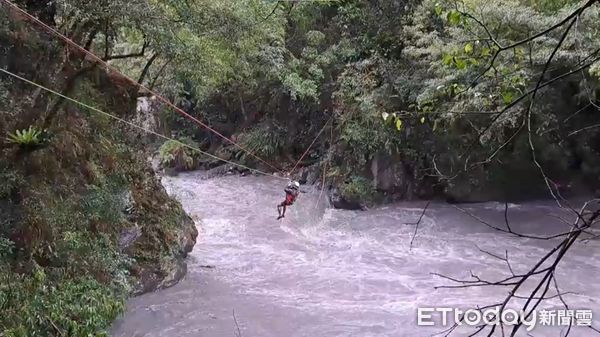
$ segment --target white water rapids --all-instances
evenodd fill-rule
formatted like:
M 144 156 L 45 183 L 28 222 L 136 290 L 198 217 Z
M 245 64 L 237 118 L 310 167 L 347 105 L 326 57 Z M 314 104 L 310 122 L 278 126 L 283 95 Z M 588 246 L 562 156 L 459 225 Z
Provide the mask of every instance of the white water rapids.
M 466 309 L 498 303 L 505 299 L 509 287 L 481 287 L 462 289 L 435 289 L 436 286 L 456 284 L 433 275 L 437 273 L 460 279 L 469 279 L 471 272 L 485 279 L 498 280 L 511 275 L 506 263 L 481 251 L 487 251 L 503 257 L 507 251 L 511 266 L 515 273 L 525 272 L 558 242 L 520 238 L 493 230 L 450 205 L 433 202 L 423 217 L 411 250 L 410 243 L 415 227 L 411 225 L 421 214 L 425 202 L 396 204 L 365 211 L 346 211 L 326 208 L 324 200 L 318 201 L 319 191 L 303 192 L 282 221 L 277 221 L 275 205 L 283 199 L 283 182 L 268 178 L 229 176 L 205 180 L 201 179 L 202 173 L 196 172 L 163 179 L 168 191 L 180 200 L 189 214 L 200 220 L 198 241 L 188 260 L 188 273 L 185 279 L 172 288 L 130 299 L 125 316 L 115 324 L 112 332 L 115 337 L 232 337 L 240 334 L 244 337 L 287 337 L 388 336 L 409 337 L 430 336 L 445 329 L 438 320 L 436 327 L 417 326 L 417 307 L 455 307 Z M 571 309 L 592 309 L 594 322 L 600 320 L 600 241 L 575 244 L 560 264 L 556 276 L 559 287 Z M 520 205 L 510 205 L 508 216 L 513 229 L 526 233 L 547 234 L 562 232 L 569 228 L 555 216 L 572 221 L 573 215 L 558 209 L 552 202 L 531 202 Z M 485 203 L 460 206 L 497 226 L 504 226 L 504 203 Z M 565 326 L 545 327 L 538 324 L 529 336 L 564 336 Z M 569 336 L 600 336 L 588 327 L 573 327 Z M 562 309 L 561 300 L 557 297 L 543 303 L 545 308 Z M 475 331 L 463 325 L 450 336 L 467 336 Z M 553 285 L 548 294 L 556 294 Z M 525 329 L 518 336 L 527 336 Z

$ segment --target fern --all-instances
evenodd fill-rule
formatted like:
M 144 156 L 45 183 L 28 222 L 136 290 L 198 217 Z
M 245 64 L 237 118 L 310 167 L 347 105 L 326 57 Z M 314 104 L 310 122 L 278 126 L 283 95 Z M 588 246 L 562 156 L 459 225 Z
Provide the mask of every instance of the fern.
M 198 145 L 192 140 L 188 138 L 182 138 L 180 142 L 170 140 L 165 142 L 159 149 L 159 159 L 162 166 L 165 167 L 175 168 L 179 170 L 193 170 L 196 166 L 198 157 L 198 153 L 186 146 L 182 145 L 182 143 L 187 144 L 193 147 L 198 147 Z
M 43 144 L 42 132 L 38 129 L 31 126 L 27 129 L 17 130 L 13 133 L 9 133 L 6 139 L 9 143 L 17 145 L 22 148 L 34 148 L 39 146 Z
M 273 127 L 270 127 L 266 125 L 261 125 L 263 126 L 256 127 L 241 135 L 240 138 L 243 146 L 261 157 L 272 158 L 280 152 L 285 144 L 285 131 L 277 126 Z M 244 159 L 246 156 L 242 155 Z

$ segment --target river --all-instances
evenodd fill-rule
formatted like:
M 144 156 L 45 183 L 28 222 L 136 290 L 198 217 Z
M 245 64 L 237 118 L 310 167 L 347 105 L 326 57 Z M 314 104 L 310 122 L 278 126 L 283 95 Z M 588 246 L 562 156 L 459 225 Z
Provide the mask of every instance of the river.
M 469 278 L 470 272 L 494 280 L 511 275 L 506 263 L 483 252 L 504 256 L 507 250 L 512 270 L 524 273 L 557 242 L 520 238 L 495 231 L 447 203 L 432 203 L 423 217 L 411 249 L 411 239 L 424 204 L 420 202 L 394 204 L 365 211 L 349 211 L 326 208 L 325 195 L 319 201 L 319 191 L 309 188 L 288 211 L 286 218 L 277 222 L 275 204 L 283 199 L 283 183 L 273 178 L 250 176 L 228 176 L 204 180 L 200 171 L 163 178 L 163 183 L 169 192 L 180 200 L 188 213 L 200 220 L 198 241 L 188 260 L 188 273 L 185 279 L 172 288 L 130 299 L 125 316 L 114 324 L 112 334 L 116 337 L 231 337 L 240 335 L 245 337 L 430 336 L 445 329 L 437 317 L 435 326 L 417 326 L 417 307 L 457 307 L 465 309 L 501 302 L 509 289 L 501 287 L 482 287 L 463 289 L 435 289 L 436 286 L 455 284 L 432 274 L 437 273 L 457 278 Z M 570 308 L 592 310 L 594 322 L 600 318 L 600 242 L 590 241 L 574 246 L 561 263 L 556 274 L 559 286 Z M 546 234 L 561 232 L 569 227 L 555 216 L 574 218 L 549 202 L 531 202 L 509 206 L 509 219 L 515 230 L 529 233 Z M 504 225 L 504 203 L 483 203 L 460 206 L 479 217 L 499 226 Z M 529 336 L 560 336 L 565 327 L 538 325 Z M 573 327 L 570 336 L 600 336 L 588 327 Z M 474 329 L 463 325 L 450 336 L 468 336 Z M 548 309 L 561 309 L 560 299 L 556 297 L 544 303 Z

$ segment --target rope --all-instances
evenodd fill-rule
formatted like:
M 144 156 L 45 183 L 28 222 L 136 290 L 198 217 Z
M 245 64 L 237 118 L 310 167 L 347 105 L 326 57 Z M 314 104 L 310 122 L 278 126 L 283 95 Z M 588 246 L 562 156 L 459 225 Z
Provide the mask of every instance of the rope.
M 289 176 L 297 167 L 302 160 L 308 153 L 311 148 L 322 133 L 325 129 L 326 127 L 332 119 L 333 118 L 333 114 L 323 126 L 312 142 L 306 150 L 298 160 L 294 166 L 288 173 Z
M 66 43 L 74 47 L 106 67 L 108 69 L 120 75 L 129 82 L 155 96 L 166 105 L 171 107 L 178 113 L 210 131 L 242 150 L 261 162 L 267 165 L 278 172 L 282 171 L 259 157 L 251 151 L 240 145 L 184 111 L 159 94 L 140 83 L 125 75 L 115 68 L 111 66 L 105 61 L 93 53 L 78 44 L 56 30 L 38 19 L 16 5 L 6 0 L 0 0 L 6 5 L 19 12 L 45 29 Z
M 330 160 L 326 160 L 323 165 L 323 173 L 321 187 L 319 195 L 315 204 L 314 209 L 316 209 L 317 208 L 323 194 L 325 186 L 326 181 L 327 169 L 327 165 L 329 161 Z M 331 128 L 330 133 L 330 150 L 333 145 L 333 128 Z
M 214 159 L 240 167 L 260 174 L 277 178 L 283 180 L 289 180 L 286 178 L 280 177 L 273 174 L 264 172 L 253 168 L 221 158 L 175 139 L 163 135 L 156 132 L 133 123 L 89 105 L 55 91 L 35 82 L 22 77 L 7 70 L 0 68 L 0 72 L 4 73 L 12 77 L 27 83 L 45 91 L 53 94 L 78 105 L 128 125 L 159 137 L 163 139 L 173 141 L 185 147 Z

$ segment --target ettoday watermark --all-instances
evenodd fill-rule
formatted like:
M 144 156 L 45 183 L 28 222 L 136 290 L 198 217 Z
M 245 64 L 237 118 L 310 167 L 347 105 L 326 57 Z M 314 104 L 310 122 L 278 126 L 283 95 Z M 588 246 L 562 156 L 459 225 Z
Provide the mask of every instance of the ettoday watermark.
M 537 310 L 529 314 L 525 313 L 524 311 L 505 308 L 502 312 L 499 307 L 495 307 L 483 309 L 470 309 L 464 310 L 456 308 L 442 307 L 436 308 L 418 308 L 417 313 L 417 324 L 420 326 L 435 326 L 434 316 L 440 315 L 442 327 L 451 324 L 472 326 L 489 325 L 513 325 L 522 324 L 529 332 L 538 325 L 553 326 L 592 326 L 592 311 L 587 309 L 579 310 Z

